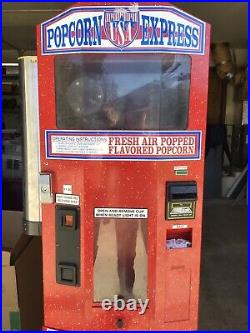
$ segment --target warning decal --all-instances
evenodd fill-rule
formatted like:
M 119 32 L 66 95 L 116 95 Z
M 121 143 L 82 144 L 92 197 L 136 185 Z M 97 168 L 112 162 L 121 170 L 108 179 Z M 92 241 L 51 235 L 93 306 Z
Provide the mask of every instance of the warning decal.
M 161 160 L 196 160 L 200 159 L 201 139 L 201 131 L 177 131 L 173 132 L 169 131 L 117 131 L 113 132 L 99 131 L 65 131 L 47 130 L 45 134 L 46 146 L 46 155 L 47 159 L 61 159 L 86 160 L 90 159 L 99 160 Z
M 94 217 L 97 218 L 111 218 L 130 219 L 139 219 L 137 218 L 143 219 L 147 219 L 148 217 L 148 209 L 134 208 L 94 208 Z

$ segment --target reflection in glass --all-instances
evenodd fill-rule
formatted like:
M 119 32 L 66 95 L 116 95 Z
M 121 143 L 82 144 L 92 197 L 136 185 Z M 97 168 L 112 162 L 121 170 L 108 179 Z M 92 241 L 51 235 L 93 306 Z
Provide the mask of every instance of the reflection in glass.
M 187 125 L 190 79 L 190 57 L 186 55 L 153 54 L 101 54 L 88 56 L 80 53 L 80 55 L 60 55 L 55 57 L 55 74 L 56 92 L 57 124 L 58 128 L 114 130 L 139 129 L 152 130 L 186 129 Z
M 144 300 L 147 298 L 147 243 L 146 239 L 147 227 L 147 220 L 129 219 L 96 219 L 94 222 L 95 233 L 94 248 L 94 301 L 100 301 L 106 298 L 113 299 L 114 295 L 119 295 L 125 299 L 133 298 L 136 299 L 140 298 Z

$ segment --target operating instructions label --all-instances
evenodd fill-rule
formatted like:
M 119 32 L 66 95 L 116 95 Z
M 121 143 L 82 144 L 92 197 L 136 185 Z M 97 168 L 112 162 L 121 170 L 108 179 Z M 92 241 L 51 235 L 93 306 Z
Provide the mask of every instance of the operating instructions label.
M 201 155 L 201 131 L 115 131 L 111 132 L 105 131 L 68 131 L 46 130 L 45 134 L 46 146 L 46 159 L 73 160 L 121 160 L 128 161 L 132 160 L 143 161 L 162 161 L 185 160 L 199 160 Z

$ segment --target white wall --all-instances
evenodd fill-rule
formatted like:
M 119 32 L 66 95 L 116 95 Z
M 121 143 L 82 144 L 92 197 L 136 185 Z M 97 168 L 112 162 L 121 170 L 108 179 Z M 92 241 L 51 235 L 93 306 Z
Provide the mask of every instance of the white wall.
M 226 114 L 225 123 L 229 125 L 240 125 L 241 123 L 242 108 L 243 106 L 242 102 L 239 98 L 240 92 L 241 87 L 236 87 L 232 84 L 234 83 L 229 83 L 227 89 L 227 93 Z M 234 52 L 236 60 L 237 67 L 239 68 L 247 66 L 248 62 L 248 50 L 246 49 L 235 49 Z

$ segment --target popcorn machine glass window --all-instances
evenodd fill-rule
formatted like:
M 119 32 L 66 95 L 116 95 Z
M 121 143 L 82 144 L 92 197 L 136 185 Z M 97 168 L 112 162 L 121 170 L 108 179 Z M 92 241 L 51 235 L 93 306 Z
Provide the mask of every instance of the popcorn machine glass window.
M 147 296 L 147 219 L 108 219 L 96 218 L 94 228 L 95 232 L 94 243 L 94 301 L 100 301 L 104 299 L 112 299 L 115 294 L 125 299 L 133 298 L 146 300 Z
M 106 130 L 178 130 L 187 129 L 189 102 L 190 76 L 191 61 L 189 56 L 185 55 L 157 54 L 94 54 L 90 57 L 83 54 L 79 55 L 59 55 L 55 57 L 55 77 L 56 91 L 57 125 L 59 129 Z

